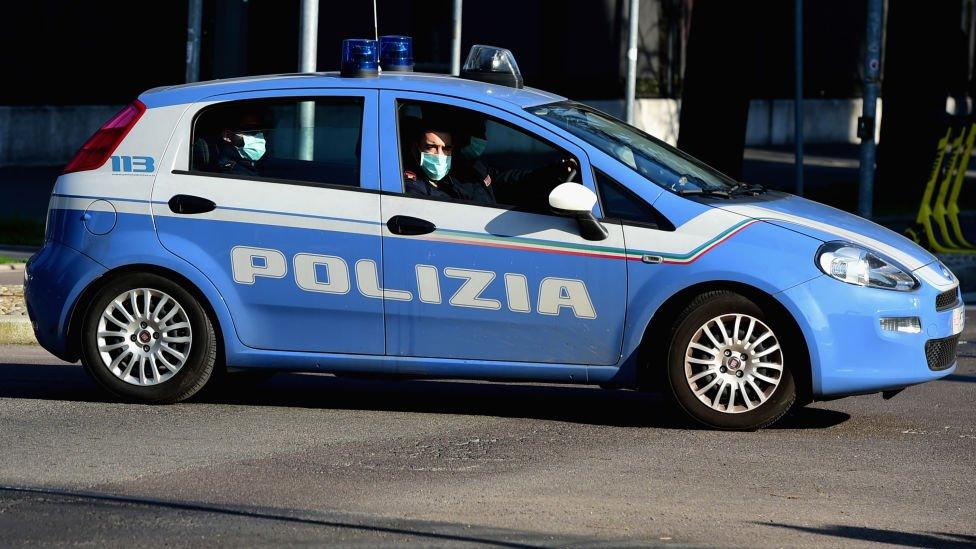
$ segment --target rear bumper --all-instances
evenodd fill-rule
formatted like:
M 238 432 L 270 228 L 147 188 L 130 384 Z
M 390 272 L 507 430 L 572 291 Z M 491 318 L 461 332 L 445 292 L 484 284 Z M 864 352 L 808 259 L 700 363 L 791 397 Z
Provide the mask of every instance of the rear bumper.
M 953 310 L 936 311 L 936 297 L 942 290 L 926 285 L 913 292 L 902 292 L 858 287 L 823 276 L 782 292 L 779 297 L 794 315 L 804 334 L 811 356 L 813 392 L 817 397 L 831 397 L 892 390 L 942 378 L 956 370 L 956 359 L 943 360 L 936 370 L 930 367 L 931 351 L 927 357 L 926 344 L 931 341 L 950 340 L 955 336 L 952 319 Z M 882 317 L 905 317 L 918 316 L 922 327 L 921 333 L 911 334 L 883 330 L 880 321 Z
M 69 342 L 69 324 L 73 308 L 84 290 L 96 279 L 107 271 L 104 267 L 87 256 L 68 246 L 49 240 L 43 248 L 31 257 L 25 269 L 25 284 L 24 293 L 27 309 L 36 339 L 41 346 L 62 360 L 73 362 L 78 359 L 77 351 Z

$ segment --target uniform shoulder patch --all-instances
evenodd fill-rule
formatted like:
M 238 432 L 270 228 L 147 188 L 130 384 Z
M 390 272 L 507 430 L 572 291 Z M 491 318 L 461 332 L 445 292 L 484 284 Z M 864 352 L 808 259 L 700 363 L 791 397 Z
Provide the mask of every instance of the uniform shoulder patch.
M 417 175 L 413 172 L 405 169 L 404 173 L 404 177 L 411 180 L 415 180 Z

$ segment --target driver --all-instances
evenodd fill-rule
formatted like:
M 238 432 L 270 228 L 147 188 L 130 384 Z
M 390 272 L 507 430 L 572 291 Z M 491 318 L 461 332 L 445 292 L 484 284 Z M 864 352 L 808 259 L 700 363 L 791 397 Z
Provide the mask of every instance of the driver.
M 489 186 L 456 177 L 452 170 L 454 143 L 453 132 L 446 129 L 446 125 L 422 121 L 408 150 L 408 168 L 403 171 L 404 189 L 408 195 L 465 200 L 487 203 L 496 203 Z

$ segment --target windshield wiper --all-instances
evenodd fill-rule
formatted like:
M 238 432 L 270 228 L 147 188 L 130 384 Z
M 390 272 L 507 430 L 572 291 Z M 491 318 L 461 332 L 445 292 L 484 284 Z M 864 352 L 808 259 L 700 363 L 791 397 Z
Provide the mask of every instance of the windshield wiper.
M 757 195 L 767 192 L 766 187 L 760 184 L 751 184 L 743 182 L 739 182 L 729 191 L 730 196 Z
M 730 198 L 731 196 L 728 190 L 709 187 L 707 183 L 698 176 L 687 174 L 681 174 L 677 183 L 672 185 L 671 189 L 681 196 L 699 195 L 704 196 L 726 198 Z M 695 183 L 698 187 L 688 188 L 684 188 L 684 185 L 690 182 Z
M 681 196 L 690 196 L 695 195 L 724 198 L 730 198 L 731 194 L 726 190 L 706 188 L 689 188 L 685 189 L 678 189 L 674 191 Z

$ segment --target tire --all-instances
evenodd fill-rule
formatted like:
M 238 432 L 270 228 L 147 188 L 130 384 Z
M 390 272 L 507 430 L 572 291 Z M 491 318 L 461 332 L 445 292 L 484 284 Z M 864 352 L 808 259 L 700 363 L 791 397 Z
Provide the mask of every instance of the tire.
M 217 339 L 212 321 L 197 299 L 179 285 L 159 275 L 148 273 L 124 274 L 109 282 L 95 294 L 85 314 L 80 335 L 82 362 L 87 372 L 99 385 L 120 398 L 135 402 L 164 404 L 182 401 L 194 395 L 208 382 L 214 370 L 217 354 Z M 149 306 L 144 305 L 148 295 Z
M 797 388 L 791 368 L 799 368 L 804 362 L 800 345 L 795 344 L 790 323 L 762 309 L 746 297 L 730 291 L 713 291 L 698 296 L 683 310 L 672 327 L 667 362 L 667 376 L 672 396 L 679 407 L 694 419 L 708 427 L 731 430 L 752 430 L 769 426 L 784 416 L 797 400 Z

